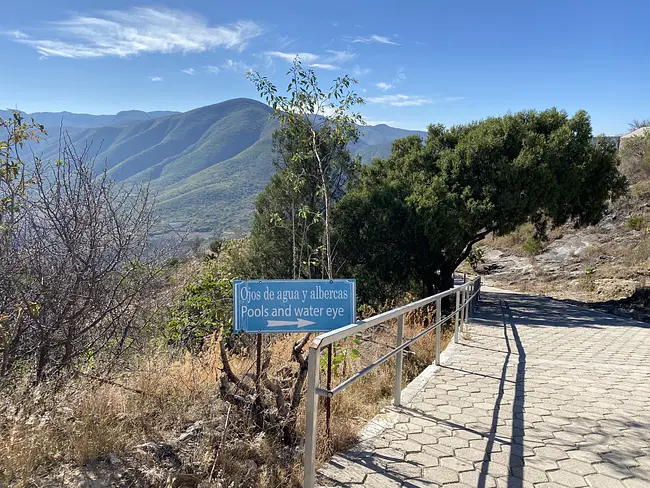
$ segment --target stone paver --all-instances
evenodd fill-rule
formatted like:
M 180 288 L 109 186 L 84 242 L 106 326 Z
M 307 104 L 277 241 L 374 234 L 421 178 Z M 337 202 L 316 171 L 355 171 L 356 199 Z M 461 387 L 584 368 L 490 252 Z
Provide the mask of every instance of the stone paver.
M 547 299 L 484 288 L 481 302 L 459 344 L 450 346 L 444 354 L 442 368 L 431 368 L 406 389 L 404 407 L 388 409 L 374 420 L 360 444 L 350 451 L 336 455 L 319 473 L 319 482 L 325 486 L 372 487 L 412 487 L 429 486 L 491 488 L 611 487 L 622 488 L 650 487 L 650 325 L 632 321 Z

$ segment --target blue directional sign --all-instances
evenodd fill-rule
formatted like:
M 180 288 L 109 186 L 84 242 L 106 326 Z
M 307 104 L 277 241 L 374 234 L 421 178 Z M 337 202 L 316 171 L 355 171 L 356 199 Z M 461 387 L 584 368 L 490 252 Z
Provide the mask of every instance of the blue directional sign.
M 356 280 L 290 280 L 234 281 L 234 330 L 255 333 L 325 332 L 346 326 L 356 321 Z

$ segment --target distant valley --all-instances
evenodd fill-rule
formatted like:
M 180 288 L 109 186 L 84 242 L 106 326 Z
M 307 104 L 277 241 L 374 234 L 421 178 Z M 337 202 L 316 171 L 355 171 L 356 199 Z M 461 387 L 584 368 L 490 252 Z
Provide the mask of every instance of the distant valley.
M 58 154 L 60 128 L 62 124 L 78 150 L 91 144 L 90 153 L 97 156 L 98 165 L 106 165 L 112 178 L 126 183 L 148 181 L 157 196 L 157 206 L 165 228 L 179 228 L 206 234 L 243 235 L 248 230 L 256 196 L 265 187 L 273 173 L 272 135 L 278 122 L 270 117 L 271 108 L 257 101 L 239 98 L 181 113 L 128 111 L 113 115 L 92 115 L 65 113 L 49 113 L 31 114 L 36 121 L 45 125 L 50 135 L 33 149 L 44 159 L 56 158 Z M 392 140 L 414 134 L 426 135 L 424 132 L 404 130 L 383 125 L 361 127 L 362 137 L 352 149 L 364 162 L 389 155 Z M 4 118 L 8 113 L 0 112 Z

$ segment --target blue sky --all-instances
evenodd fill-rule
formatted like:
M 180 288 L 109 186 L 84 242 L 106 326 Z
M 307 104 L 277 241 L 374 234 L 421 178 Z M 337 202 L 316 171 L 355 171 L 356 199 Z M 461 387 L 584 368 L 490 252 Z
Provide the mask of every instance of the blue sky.
M 368 101 L 361 111 L 368 122 L 422 130 L 430 123 L 454 124 L 529 108 L 542 109 L 555 106 L 571 113 L 584 108 L 591 114 L 595 133 L 624 133 L 631 119 L 650 117 L 650 39 L 648 35 L 649 1 L 608 2 L 597 0 L 493 1 L 479 0 L 390 2 L 349 0 L 344 2 L 190 0 L 162 3 L 137 3 L 120 0 L 69 0 L 32 0 L 28 2 L 13 2 L 0 18 L 0 50 L 5 68 L 0 78 L 0 107 L 36 111 L 67 111 L 89 113 L 113 113 L 127 109 L 183 111 L 236 97 L 258 98 L 253 85 L 243 78 L 247 69 L 256 69 L 282 85 L 293 54 L 302 53 L 303 62 L 314 67 L 323 85 L 346 72 L 359 80 L 357 91 Z

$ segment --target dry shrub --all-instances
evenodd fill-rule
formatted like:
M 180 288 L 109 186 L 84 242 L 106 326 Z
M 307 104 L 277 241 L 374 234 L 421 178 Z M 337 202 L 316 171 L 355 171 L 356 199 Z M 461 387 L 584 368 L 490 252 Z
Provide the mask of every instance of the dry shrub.
M 282 446 L 273 435 L 261 433 L 255 429 L 243 410 L 232 405 L 224 435 L 224 424 L 228 406 L 219 399 L 218 379 L 222 368 L 218 345 L 213 337 L 200 354 L 184 354 L 174 359 L 164 350 L 145 352 L 131 370 L 116 377 L 109 383 L 78 376 L 68 387 L 56 393 L 45 394 L 46 386 L 4 400 L 0 407 L 0 483 L 23 485 L 35 482 L 63 465 L 77 466 L 113 454 L 127 458 L 133 455 L 133 447 L 146 442 L 169 442 L 198 420 L 215 427 L 205 429 L 199 442 L 182 454 L 182 471 L 194 474 L 201 479 L 226 479 L 247 486 L 277 487 L 300 486 L 302 479 L 301 450 L 294 446 Z M 325 401 L 320 400 L 319 429 L 319 461 L 324 461 L 334 452 L 351 447 L 356 441 L 359 430 L 392 400 L 395 364 L 392 358 L 336 396 L 332 402 L 331 438 L 325 439 Z M 396 322 L 392 321 L 366 331 L 358 359 L 349 359 L 334 378 L 333 385 L 338 383 L 390 350 L 396 339 Z M 296 340 L 296 335 L 279 335 L 266 338 L 265 348 L 272 354 L 269 376 L 290 377 L 297 369 L 296 363 L 289 361 L 291 348 Z M 435 332 L 430 332 L 404 352 L 404 386 L 433 361 L 435 354 Z M 412 337 L 435 318 L 432 308 L 408 314 L 405 321 L 405 338 Z M 255 375 L 255 352 L 244 350 L 231 357 L 231 366 L 240 376 Z M 298 427 L 300 436 L 304 434 L 305 400 L 299 411 Z M 442 333 L 442 349 L 449 342 L 452 332 L 448 326 Z
M 524 224 L 514 231 L 508 234 L 501 236 L 495 236 L 493 233 L 486 243 L 490 247 L 496 249 L 509 251 L 515 254 L 522 254 L 522 247 L 527 240 L 533 237 L 534 233 L 534 226 L 531 224 Z
M 650 179 L 645 179 L 640 181 L 639 181 L 631 186 L 631 196 L 635 198 L 642 198 L 647 197 L 650 192 Z
M 643 135 L 639 135 L 625 140 L 621 140 L 621 144 L 619 152 L 621 162 L 620 167 L 620 171 L 634 184 L 640 181 L 647 180 L 650 176 L 650 133 L 648 131 Z
M 650 236 L 644 235 L 635 247 L 634 247 L 630 257 L 632 258 L 632 263 L 636 264 L 645 263 L 650 257 Z
M 34 392 L 26 392 L 3 403 L 0 414 L 0 478 L 27 481 L 45 472 L 51 465 L 67 463 L 81 465 L 92 459 L 111 453 L 121 453 L 142 442 L 163 439 L 199 419 L 214 417 L 217 413 L 215 377 L 218 355 L 213 347 L 209 347 L 203 355 L 193 357 L 189 355 L 171 362 L 164 354 L 155 352 L 140 363 L 133 373 L 122 375 L 110 384 L 81 377 L 63 391 L 46 393 L 47 385 Z

